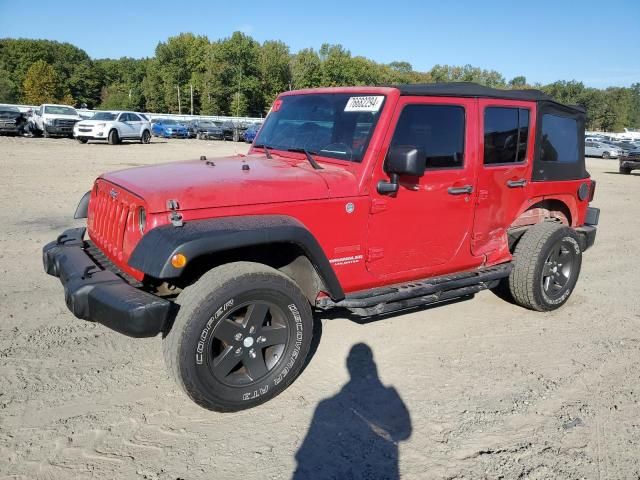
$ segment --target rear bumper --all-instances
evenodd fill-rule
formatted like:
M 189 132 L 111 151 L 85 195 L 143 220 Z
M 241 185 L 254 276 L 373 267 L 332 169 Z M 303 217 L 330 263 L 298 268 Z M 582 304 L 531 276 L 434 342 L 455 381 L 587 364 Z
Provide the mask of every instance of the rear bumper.
M 46 245 L 43 249 L 43 262 L 45 272 L 59 278 L 64 288 L 65 300 L 68 308 L 77 318 L 101 323 L 111 329 L 132 337 L 150 337 L 162 332 L 167 322 L 173 306 L 171 302 L 134 287 L 113 272 L 103 269 L 85 252 L 84 228 L 66 230 L 57 240 Z
M 588 207 L 585 217 L 585 223 L 583 226 L 576 228 L 576 232 L 578 233 L 582 251 L 585 251 L 594 245 L 597 231 L 596 225 L 598 224 L 600 211 L 598 208 Z

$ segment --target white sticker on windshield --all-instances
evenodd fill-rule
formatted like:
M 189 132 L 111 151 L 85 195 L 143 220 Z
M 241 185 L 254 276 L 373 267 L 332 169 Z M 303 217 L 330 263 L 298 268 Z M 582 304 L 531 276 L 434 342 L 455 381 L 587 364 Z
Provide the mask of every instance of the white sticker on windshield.
M 356 97 L 350 97 L 345 107 L 344 112 L 377 112 L 380 108 L 383 102 L 384 96 L 358 96 Z

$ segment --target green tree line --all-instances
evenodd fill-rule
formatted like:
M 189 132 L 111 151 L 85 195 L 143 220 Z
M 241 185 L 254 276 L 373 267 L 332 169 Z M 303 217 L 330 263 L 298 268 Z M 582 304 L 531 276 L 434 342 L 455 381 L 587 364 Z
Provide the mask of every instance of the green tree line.
M 640 82 L 628 87 L 591 88 L 578 81 L 558 81 L 547 85 L 529 84 L 523 75 L 508 80 L 499 72 L 471 66 L 436 65 L 426 72 L 416 71 L 406 60 L 383 64 L 355 55 L 341 45 L 325 44 L 318 50 L 308 48 L 293 54 L 285 43 L 276 40 L 260 43 L 244 33 L 236 32 L 227 38 L 211 41 L 205 36 L 184 33 L 159 43 L 152 58 L 91 59 L 85 51 L 71 44 L 45 40 L 15 39 L 0 39 L 0 102 L 34 104 L 58 102 L 104 109 L 131 109 L 145 111 L 175 113 L 190 113 L 192 95 L 194 114 L 204 114 L 264 116 L 278 93 L 290 89 L 329 86 L 470 81 L 497 88 L 540 88 L 560 102 L 581 105 L 587 109 L 588 129 L 614 131 L 627 127 L 640 128 Z

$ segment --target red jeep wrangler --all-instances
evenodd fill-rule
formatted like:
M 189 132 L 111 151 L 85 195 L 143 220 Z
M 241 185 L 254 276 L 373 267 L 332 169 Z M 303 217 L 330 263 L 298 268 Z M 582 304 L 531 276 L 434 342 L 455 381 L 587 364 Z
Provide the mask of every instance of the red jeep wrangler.
M 500 90 L 465 83 L 373 87 L 327 88 L 287 92 L 278 97 L 247 156 L 194 160 L 129 169 L 102 175 L 80 201 L 75 218 L 87 218 L 87 228 L 67 230 L 43 249 L 45 271 L 62 280 L 67 305 L 76 317 L 101 323 L 117 331 L 137 338 L 162 334 L 164 355 L 170 371 L 189 397 L 206 409 L 232 411 L 252 407 L 271 399 L 290 385 L 305 363 L 312 337 L 312 311 L 343 307 L 356 315 L 369 316 L 471 296 L 484 289 L 503 288 L 523 307 L 540 311 L 554 310 L 566 302 L 575 287 L 581 267 L 582 253 L 594 243 L 599 210 L 589 207 L 595 187 L 584 164 L 584 111 L 557 103 L 536 90 Z

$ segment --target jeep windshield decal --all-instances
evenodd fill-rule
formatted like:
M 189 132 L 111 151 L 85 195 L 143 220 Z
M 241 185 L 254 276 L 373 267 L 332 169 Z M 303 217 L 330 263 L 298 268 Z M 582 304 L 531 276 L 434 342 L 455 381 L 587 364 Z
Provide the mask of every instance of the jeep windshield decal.
M 273 109 L 267 118 L 255 141 L 256 147 L 264 145 L 271 149 L 287 151 L 307 151 L 320 156 L 356 162 L 361 162 L 381 112 L 385 97 L 380 95 L 376 96 L 340 93 L 312 94 L 292 95 L 281 97 L 278 109 Z

